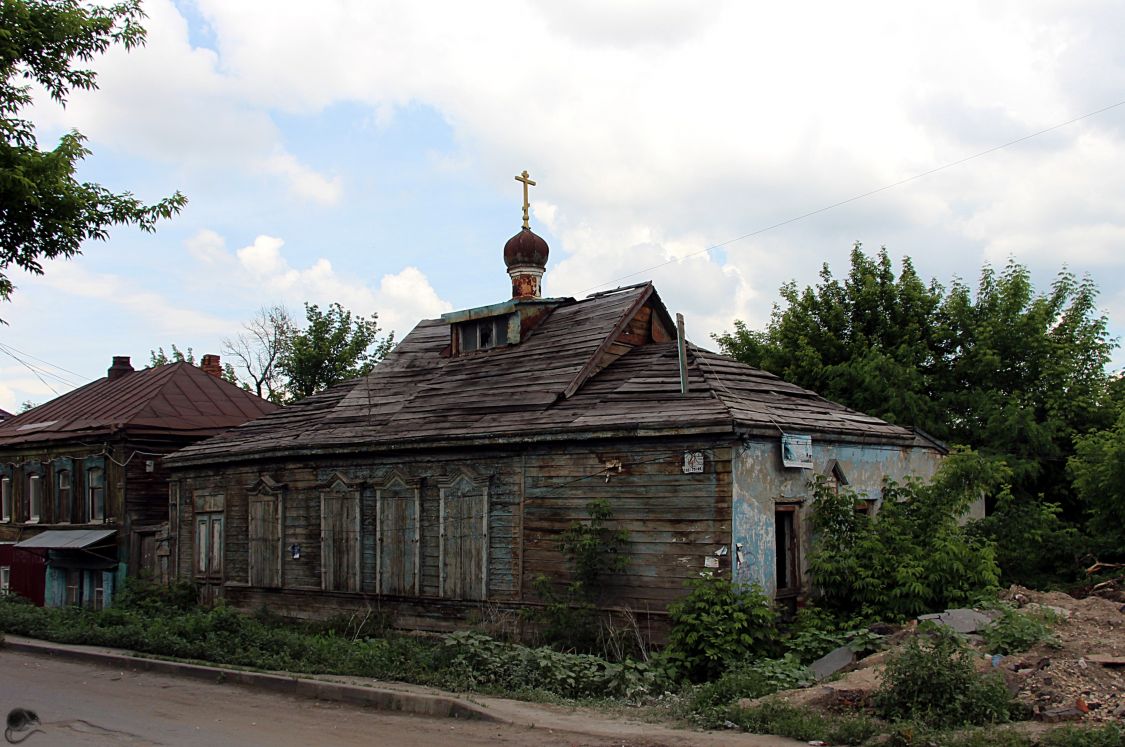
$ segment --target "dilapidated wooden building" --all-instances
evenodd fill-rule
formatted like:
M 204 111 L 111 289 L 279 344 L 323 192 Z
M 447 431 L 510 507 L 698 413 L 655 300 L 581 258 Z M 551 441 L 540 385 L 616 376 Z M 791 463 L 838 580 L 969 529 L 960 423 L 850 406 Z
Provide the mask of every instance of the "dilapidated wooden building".
M 206 355 L 200 368 L 183 362 L 135 371 L 126 357 L 115 356 L 107 376 L 0 423 L 0 586 L 48 606 L 71 604 L 100 607 L 109 603 L 117 586 L 126 575 L 147 574 L 157 579 L 168 577 L 168 482 L 162 459 L 165 454 L 275 410 L 276 406 L 224 380 L 218 356 Z
M 538 604 L 532 581 L 542 574 L 561 581 L 568 571 L 557 540 L 571 524 L 586 519 L 587 502 L 605 498 L 612 512 L 611 527 L 627 530 L 627 568 L 609 580 L 607 603 L 659 620 L 668 603 L 684 593 L 686 581 L 708 571 L 759 584 L 776 598 L 799 597 L 806 589 L 803 560 L 810 539 L 807 523 L 810 478 L 817 474 L 859 490 L 877 503 L 884 477 L 930 476 L 943 448 L 911 431 L 845 408 L 762 371 L 692 345 L 677 346 L 677 328 L 653 286 L 647 283 L 580 298 L 541 298 L 539 288 L 548 253 L 546 243 L 526 227 L 504 247 L 514 297 L 502 303 L 455 312 L 419 323 L 368 377 L 348 382 L 172 455 L 171 509 L 178 546 L 175 572 L 234 604 L 299 617 L 326 616 L 369 606 L 390 612 L 400 627 L 448 630 L 481 612 Z

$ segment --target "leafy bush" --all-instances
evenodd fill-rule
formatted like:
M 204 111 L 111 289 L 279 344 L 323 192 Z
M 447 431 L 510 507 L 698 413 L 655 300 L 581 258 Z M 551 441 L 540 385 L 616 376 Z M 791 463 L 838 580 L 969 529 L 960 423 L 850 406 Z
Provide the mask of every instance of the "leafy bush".
M 1125 727 L 1119 724 L 1109 723 L 1097 727 L 1069 726 L 1057 728 L 1048 732 L 1041 738 L 1040 743 L 1043 747 L 1125 747 Z
M 1044 616 L 1025 613 L 1010 607 L 1004 607 L 1001 616 L 983 628 L 980 633 L 990 652 L 1006 655 L 1027 651 L 1038 643 L 1045 641 L 1054 641 L 1050 626 Z
M 1082 576 L 1080 558 L 1087 553 L 1090 540 L 1061 518 L 1061 507 L 1057 504 L 1027 497 L 1016 498 L 1004 489 L 996 498 L 995 508 L 987 517 L 970 523 L 967 528 L 970 534 L 992 544 L 996 549 L 996 558 L 1001 571 L 1001 583 L 1005 585 L 1016 584 L 1039 588 L 1070 581 Z
M 612 628 L 612 620 L 599 614 L 597 604 L 604 595 L 607 576 L 623 570 L 628 565 L 624 549 L 629 534 L 623 530 L 613 530 L 605 525 L 613 518 L 609 501 L 598 499 L 586 503 L 588 522 L 576 522 L 561 534 L 559 545 L 560 552 L 567 558 L 572 580 L 560 591 L 547 576 L 541 575 L 534 580 L 533 587 L 544 603 L 543 608 L 530 614 L 530 619 L 537 623 L 545 640 L 562 650 L 605 653 L 618 647 L 606 643 L 620 643 L 620 638 Z
M 782 702 L 769 702 L 764 704 L 744 709 L 734 708 L 727 713 L 724 719 L 746 731 L 758 734 L 773 734 L 803 741 L 822 740 L 833 744 L 854 745 L 863 744 L 879 733 L 879 728 L 873 720 L 860 716 L 832 716 L 805 709 L 801 709 Z
M 456 633 L 442 640 L 397 635 L 357 638 L 355 624 L 342 625 L 337 632 L 316 632 L 312 626 L 272 624 L 221 605 L 211 609 L 179 610 L 142 605 L 142 609 L 119 606 L 98 612 L 80 608 L 41 608 L 19 601 L 0 599 L 0 630 L 54 641 L 116 647 L 165 656 L 259 669 L 316 674 L 342 674 L 431 685 L 453 689 L 501 691 L 509 693 L 537 690 L 564 697 L 635 697 L 664 688 L 669 681 L 664 665 L 637 661 L 610 662 L 591 655 L 564 654 L 548 648 L 533 648 L 503 643 L 478 633 Z
M 166 611 L 188 611 L 198 607 L 198 591 L 192 582 L 180 580 L 168 585 L 156 583 L 145 579 L 127 578 L 123 590 L 114 597 L 114 607 L 160 613 Z
M 791 654 L 779 659 L 762 659 L 752 663 L 734 665 L 714 681 L 698 686 L 692 691 L 689 702 L 689 709 L 697 719 L 715 709 L 723 709 L 744 698 L 756 698 L 786 689 L 808 686 L 815 681 L 811 671 Z
M 883 717 L 894 720 L 913 721 L 929 727 L 948 727 L 1007 722 L 1011 716 L 1012 701 L 1001 677 L 997 674 L 980 675 L 974 668 L 973 659 L 976 655 L 955 634 L 937 626 L 925 625 L 928 635 L 915 636 L 899 651 L 888 657 L 883 674 L 882 683 L 874 697 L 876 712 Z
M 875 619 L 903 619 L 934 610 L 963 605 L 995 591 L 999 575 L 992 544 L 967 532 L 958 522 L 990 478 L 991 464 L 971 453 L 957 452 L 948 457 L 930 484 L 889 482 L 884 486 L 882 506 L 876 519 L 855 514 L 856 494 L 849 490 L 833 492 L 821 478 L 814 483 L 813 523 L 817 538 L 808 564 L 819 604 L 837 613 Z
M 586 509 L 589 518 L 586 523 L 576 522 L 561 534 L 559 548 L 571 564 L 574 583 L 579 594 L 593 599 L 599 595 L 606 575 L 624 570 L 627 564 L 627 556 L 622 553 L 629 534 L 623 530 L 613 530 L 605 525 L 612 519 L 612 511 L 607 500 L 599 499 L 587 502 Z
M 669 606 L 668 611 L 672 624 L 667 647 L 667 657 L 684 677 L 696 682 L 713 679 L 734 663 L 766 658 L 779 652 L 778 615 L 768 598 L 758 588 L 738 585 L 712 574 L 690 581 L 691 593 Z
M 636 697 L 650 692 L 664 683 L 664 673 L 658 668 L 647 663 L 630 660 L 614 663 L 591 655 L 562 653 L 546 647 L 532 648 L 501 642 L 479 633 L 464 631 L 446 635 L 444 646 L 449 659 L 447 669 L 452 672 L 458 672 L 463 679 L 458 684 L 467 689 L 494 689 L 507 691 L 542 690 L 566 697 Z
M 882 636 L 872 632 L 865 627 L 856 625 L 856 621 L 841 621 L 825 609 L 813 606 L 808 606 L 798 610 L 795 619 L 786 630 L 783 644 L 786 652 L 794 655 L 802 662 L 808 664 L 837 648 L 846 645 L 857 654 L 874 650 L 879 647 Z

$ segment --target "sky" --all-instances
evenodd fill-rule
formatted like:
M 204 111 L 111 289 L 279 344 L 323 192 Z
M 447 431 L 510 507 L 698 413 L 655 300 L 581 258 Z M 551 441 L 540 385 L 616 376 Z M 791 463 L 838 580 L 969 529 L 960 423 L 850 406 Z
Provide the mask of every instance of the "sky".
M 265 305 L 284 304 L 300 319 L 304 303 L 338 303 L 358 314 L 378 313 L 381 326 L 401 338 L 421 318 L 505 300 L 511 295 L 501 247 L 521 226 L 522 186 L 512 178 L 525 169 L 531 173 L 531 226 L 551 245 L 543 294 L 572 297 L 651 279 L 671 311 L 685 314 L 689 339 L 706 347 L 737 318 L 763 328 L 784 281 L 813 285 L 824 262 L 843 276 L 853 242 L 911 259 L 924 279 L 976 281 L 983 264 L 1026 263 L 1038 288 L 1046 289 L 1063 268 L 1096 281 L 1115 338 L 1125 326 L 1125 108 L 1084 116 L 1125 101 L 1125 6 L 1117 2 L 747 3 L 734 0 L 531 0 L 481 3 L 356 0 L 145 0 L 147 45 L 131 51 L 115 48 L 93 62 L 100 90 L 73 93 L 64 109 L 41 96 L 31 114 L 46 145 L 71 128 L 82 131 L 92 152 L 78 176 L 151 202 L 181 190 L 190 202 L 152 235 L 122 226 L 72 259 L 47 262 L 42 277 L 12 271 L 17 290 L 0 309 L 0 343 L 48 377 L 0 353 L 0 407 L 12 412 L 104 375 L 114 355 L 128 355 L 139 368 L 159 346 L 213 354 Z M 804 219 L 765 229 L 1081 117 L 1079 121 Z

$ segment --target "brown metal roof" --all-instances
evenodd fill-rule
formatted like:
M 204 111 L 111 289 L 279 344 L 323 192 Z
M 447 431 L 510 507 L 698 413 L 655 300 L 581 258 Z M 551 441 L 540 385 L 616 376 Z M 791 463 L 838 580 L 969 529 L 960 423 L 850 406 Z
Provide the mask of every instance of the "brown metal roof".
M 122 429 L 137 432 L 212 435 L 274 411 L 280 407 L 185 362 L 144 369 L 113 378 L 102 378 L 0 423 L 0 446 L 19 445 L 113 432 Z
M 694 346 L 689 346 L 689 394 L 681 396 L 675 343 L 651 343 L 630 349 L 601 369 L 599 363 L 623 325 L 642 306 L 649 303 L 658 317 L 668 316 L 650 284 L 576 301 L 567 298 L 520 344 L 449 358 L 450 325 L 440 320 L 423 320 L 368 377 L 346 383 L 229 432 L 177 451 L 165 463 L 182 465 L 300 453 L 356 452 L 458 444 L 690 433 L 775 434 L 784 430 L 850 440 L 910 444 L 915 437 L 909 430 L 848 409 L 768 373 Z

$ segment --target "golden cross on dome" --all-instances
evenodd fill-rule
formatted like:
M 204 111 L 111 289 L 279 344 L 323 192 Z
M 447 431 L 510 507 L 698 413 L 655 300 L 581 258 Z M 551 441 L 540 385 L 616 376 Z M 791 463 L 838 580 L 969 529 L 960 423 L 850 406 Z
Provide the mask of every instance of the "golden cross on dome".
M 528 171 L 524 170 L 521 175 L 513 177 L 518 181 L 523 182 L 523 228 L 529 229 L 529 197 L 528 186 L 536 186 L 536 182 L 530 179 Z

